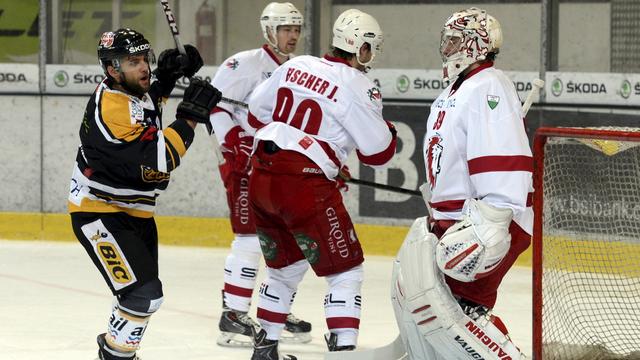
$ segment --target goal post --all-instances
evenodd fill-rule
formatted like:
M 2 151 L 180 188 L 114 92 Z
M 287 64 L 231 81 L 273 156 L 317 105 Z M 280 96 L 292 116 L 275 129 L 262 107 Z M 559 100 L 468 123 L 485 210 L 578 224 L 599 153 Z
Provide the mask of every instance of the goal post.
M 538 129 L 534 139 L 534 206 L 535 218 L 533 236 L 533 352 L 534 360 L 621 359 L 640 359 L 640 128 L 545 128 Z

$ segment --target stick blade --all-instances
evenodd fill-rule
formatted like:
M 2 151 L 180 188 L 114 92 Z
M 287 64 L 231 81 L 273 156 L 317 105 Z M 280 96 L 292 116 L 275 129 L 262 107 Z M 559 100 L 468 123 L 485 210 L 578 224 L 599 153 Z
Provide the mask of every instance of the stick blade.
M 338 352 L 326 352 L 324 360 L 398 360 L 406 358 L 406 352 L 400 336 L 399 334 L 394 341 L 384 346 L 372 349 Z

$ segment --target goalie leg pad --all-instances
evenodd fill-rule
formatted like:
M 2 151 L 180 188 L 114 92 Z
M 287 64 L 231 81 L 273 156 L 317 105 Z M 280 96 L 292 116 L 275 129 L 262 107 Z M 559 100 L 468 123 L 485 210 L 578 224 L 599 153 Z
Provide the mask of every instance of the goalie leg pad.
M 522 359 L 521 355 L 510 339 L 493 324 L 489 315 L 474 320 L 465 314 L 445 283 L 443 274 L 438 268 L 435 258 L 436 237 L 428 231 L 426 218 L 419 218 L 413 224 L 396 258 L 392 283 L 392 302 L 403 340 L 408 351 L 414 354 L 412 359 L 433 359 L 432 349 L 444 359 Z M 420 341 L 427 342 L 429 346 L 420 343 Z

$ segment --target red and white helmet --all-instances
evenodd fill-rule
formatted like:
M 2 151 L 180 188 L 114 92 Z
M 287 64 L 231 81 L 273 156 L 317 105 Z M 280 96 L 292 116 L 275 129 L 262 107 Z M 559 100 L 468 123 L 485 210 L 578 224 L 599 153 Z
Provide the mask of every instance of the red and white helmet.
M 294 25 L 303 26 L 303 16 L 294 5 L 289 2 L 282 3 L 274 2 L 270 2 L 264 9 L 260 18 L 260 22 L 263 35 L 267 42 L 277 50 L 278 50 L 277 37 L 277 30 L 278 26 L 287 25 Z M 272 41 L 269 35 L 271 35 Z
M 444 25 L 441 35 L 440 53 L 443 60 L 443 80 L 450 80 L 454 78 L 472 64 L 478 61 L 485 60 L 489 53 L 497 54 L 502 44 L 502 36 L 501 27 L 498 21 L 484 10 L 474 7 L 455 13 L 448 18 Z
M 332 45 L 349 53 L 354 53 L 359 64 L 368 67 L 372 64 L 376 55 L 382 52 L 383 38 L 383 33 L 376 19 L 370 15 L 356 9 L 350 9 L 340 14 L 334 24 Z M 371 48 L 372 56 L 370 60 L 365 63 L 361 62 L 359 55 L 359 51 L 364 43 L 368 43 Z

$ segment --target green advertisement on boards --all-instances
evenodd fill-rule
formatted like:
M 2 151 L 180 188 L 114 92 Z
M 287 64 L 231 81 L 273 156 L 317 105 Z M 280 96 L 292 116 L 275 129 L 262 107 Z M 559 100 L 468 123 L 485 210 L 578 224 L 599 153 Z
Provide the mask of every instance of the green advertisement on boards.
M 97 63 L 96 49 L 100 36 L 103 32 L 111 30 L 112 18 L 112 1 L 100 0 L 59 0 L 56 17 L 51 14 L 52 8 L 49 9 L 49 30 L 55 21 L 59 30 L 57 34 L 57 44 L 49 43 L 50 47 L 57 46 L 55 53 L 59 54 L 58 59 L 49 58 L 49 63 L 89 64 Z M 39 0 L 0 0 L 0 62 L 37 62 L 39 49 L 38 24 Z M 122 27 L 131 27 L 141 32 L 149 39 L 153 39 L 155 34 L 155 16 L 158 4 L 153 0 L 129 0 L 121 2 L 121 10 L 120 21 Z M 51 35 L 50 42 L 55 37 Z

